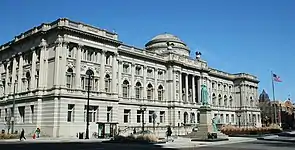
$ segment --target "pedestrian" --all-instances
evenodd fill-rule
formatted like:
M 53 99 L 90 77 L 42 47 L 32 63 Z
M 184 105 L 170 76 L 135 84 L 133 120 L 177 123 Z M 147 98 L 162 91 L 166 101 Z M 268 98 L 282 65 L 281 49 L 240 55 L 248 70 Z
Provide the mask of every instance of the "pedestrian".
M 169 127 L 168 125 L 166 133 L 167 137 L 167 143 L 169 140 L 169 136 L 171 138 L 172 132 L 170 125 Z M 173 143 L 174 141 L 175 140 L 171 139 L 172 140 Z
M 37 128 L 35 132 L 37 136 L 38 139 L 40 136 L 40 132 L 41 132 L 40 128 Z
M 20 141 L 23 139 L 27 140 L 26 139 L 26 138 L 24 134 L 25 134 L 25 132 L 23 128 L 20 135 Z

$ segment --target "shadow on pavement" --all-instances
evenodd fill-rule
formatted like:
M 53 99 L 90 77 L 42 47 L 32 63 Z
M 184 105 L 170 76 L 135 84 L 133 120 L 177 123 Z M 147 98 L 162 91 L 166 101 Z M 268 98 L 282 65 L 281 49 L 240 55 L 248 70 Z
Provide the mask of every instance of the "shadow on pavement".
M 68 143 L 35 143 L 23 142 L 19 142 L 0 144 L 1 150 L 6 150 L 4 149 L 15 150 L 20 150 L 18 149 L 27 150 L 33 150 L 37 149 L 42 150 L 88 150 L 127 150 L 134 149 L 147 150 L 151 149 L 155 150 L 166 149 L 168 148 L 162 148 L 161 146 L 150 144 L 133 144 L 123 143 L 125 144 L 119 143 L 72 143 L 74 142 Z M 172 150 L 177 150 L 175 149 L 169 149 Z
M 294 147 L 295 149 L 295 144 L 294 143 L 286 142 L 278 142 L 274 143 L 266 141 L 267 142 L 263 141 L 254 141 L 256 142 L 252 142 L 252 144 L 257 144 L 264 145 L 272 147 L 279 147 L 277 148 L 282 147 Z

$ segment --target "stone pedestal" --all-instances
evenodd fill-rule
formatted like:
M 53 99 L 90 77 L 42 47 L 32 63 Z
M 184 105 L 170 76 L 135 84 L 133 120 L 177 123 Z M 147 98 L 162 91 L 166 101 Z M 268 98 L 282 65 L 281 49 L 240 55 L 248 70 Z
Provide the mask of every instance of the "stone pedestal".
M 193 131 L 186 136 L 192 139 L 192 141 L 205 140 L 227 140 L 228 138 L 227 136 L 218 131 L 217 132 L 213 132 L 212 123 L 212 118 L 211 114 L 212 108 L 211 110 L 210 106 L 201 106 L 199 110 L 200 112 L 200 120 L 199 127 L 197 131 Z M 208 135 L 209 134 L 213 134 L 217 135 L 217 138 L 210 139 Z

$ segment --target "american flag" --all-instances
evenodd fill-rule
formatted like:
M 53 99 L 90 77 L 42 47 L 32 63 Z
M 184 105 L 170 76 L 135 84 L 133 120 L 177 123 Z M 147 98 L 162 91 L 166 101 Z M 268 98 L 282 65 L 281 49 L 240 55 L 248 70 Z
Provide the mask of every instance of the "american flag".
M 282 82 L 282 81 L 278 75 L 274 74 L 273 75 L 273 80 L 277 82 Z

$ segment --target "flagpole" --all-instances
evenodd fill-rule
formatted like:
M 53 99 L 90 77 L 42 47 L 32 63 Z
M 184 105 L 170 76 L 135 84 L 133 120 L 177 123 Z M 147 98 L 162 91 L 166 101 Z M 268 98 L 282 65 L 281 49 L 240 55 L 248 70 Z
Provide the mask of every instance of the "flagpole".
M 277 124 L 277 120 L 276 117 L 277 117 L 276 113 L 276 109 L 275 96 L 275 89 L 273 76 L 273 72 L 271 71 L 272 86 L 273 98 L 274 106 L 274 110 L 273 108 L 274 112 L 274 116 L 273 123 Z

